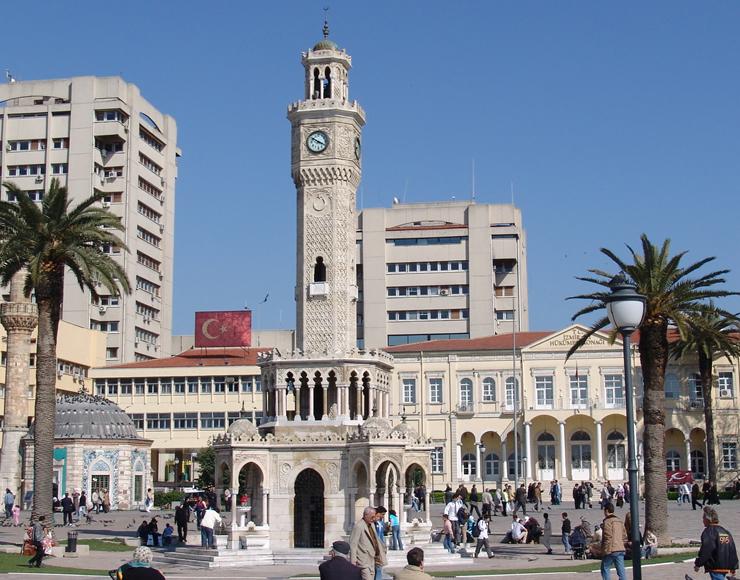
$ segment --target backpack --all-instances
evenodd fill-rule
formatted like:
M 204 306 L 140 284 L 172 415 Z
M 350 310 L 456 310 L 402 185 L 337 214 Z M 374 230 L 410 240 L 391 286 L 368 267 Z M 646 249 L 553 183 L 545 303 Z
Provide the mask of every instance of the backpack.
M 479 524 L 475 526 L 472 532 L 472 536 L 475 538 L 477 538 L 479 537 L 481 532 L 480 526 Z

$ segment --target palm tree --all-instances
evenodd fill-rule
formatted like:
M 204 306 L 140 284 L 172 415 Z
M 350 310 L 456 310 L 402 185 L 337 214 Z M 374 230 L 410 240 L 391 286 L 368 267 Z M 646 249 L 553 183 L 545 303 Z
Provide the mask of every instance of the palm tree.
M 644 393 L 642 409 L 644 426 L 643 441 L 645 496 L 645 527 L 653 531 L 659 538 L 665 535 L 667 518 L 666 469 L 664 450 L 665 410 L 664 380 L 669 354 L 667 333 L 669 325 L 675 325 L 681 337 L 688 337 L 691 322 L 702 313 L 706 305 L 704 301 L 735 294 L 718 288 L 728 270 L 719 270 L 693 278 L 695 272 L 716 258 L 708 257 L 687 266 L 682 265 L 686 252 L 670 256 L 670 240 L 665 240 L 660 247 L 654 245 L 644 233 L 641 237 L 641 254 L 627 246 L 631 256 L 631 264 L 604 247 L 600 251 L 615 263 L 646 299 L 645 317 L 639 329 L 639 353 L 643 377 Z M 592 268 L 591 276 L 577 278 L 601 286 L 604 290 L 568 298 L 588 300 L 592 303 L 574 314 L 573 320 L 587 314 L 605 309 L 610 293 L 609 284 L 615 274 Z M 609 319 L 605 316 L 598 320 L 568 352 L 569 357 L 584 344 L 591 335 L 609 325 Z
M 125 245 L 114 232 L 125 230 L 120 219 L 105 209 L 94 205 L 104 197 L 102 193 L 94 194 L 73 207 L 65 188 L 54 178 L 41 204 L 34 203 L 27 194 L 12 183 L 4 184 L 14 202 L 0 201 L 0 284 L 7 285 L 15 273 L 26 268 L 24 291 L 27 297 L 34 293 L 38 311 L 34 453 L 34 500 L 32 514 L 34 521 L 41 515 L 51 517 L 55 409 L 56 363 L 56 343 L 62 305 L 65 269 L 70 269 L 82 289 L 88 289 L 95 300 L 98 296 L 98 285 L 102 285 L 116 296 L 121 291 L 130 292 L 129 282 L 122 267 L 105 253 L 105 248 L 114 245 L 125 249 Z
M 689 333 L 671 345 L 671 354 L 676 358 L 694 354 L 697 356 L 704 406 L 704 412 L 707 449 L 707 466 L 710 479 L 716 481 L 717 472 L 716 457 L 716 445 L 714 431 L 713 398 L 713 360 L 719 356 L 724 356 L 729 359 L 740 356 L 740 343 L 738 339 L 739 325 L 740 321 L 736 315 L 727 315 L 711 303 L 701 315 L 691 320 L 689 324 Z M 686 459 L 690 467 L 690 456 Z

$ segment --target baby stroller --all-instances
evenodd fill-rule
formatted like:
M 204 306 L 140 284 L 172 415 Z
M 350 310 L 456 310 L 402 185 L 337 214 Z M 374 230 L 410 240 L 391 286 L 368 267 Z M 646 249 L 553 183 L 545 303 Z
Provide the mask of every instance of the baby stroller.
M 592 536 L 591 527 L 589 522 L 582 520 L 580 525 L 575 527 L 570 537 L 570 542 L 572 550 L 571 559 L 586 559 L 587 555 L 586 551 L 588 542 Z

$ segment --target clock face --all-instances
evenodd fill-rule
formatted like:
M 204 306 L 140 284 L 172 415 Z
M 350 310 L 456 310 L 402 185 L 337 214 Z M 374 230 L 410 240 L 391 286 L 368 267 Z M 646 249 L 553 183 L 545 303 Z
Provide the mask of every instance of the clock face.
M 359 137 L 355 138 L 354 152 L 357 160 L 359 161 L 361 156 L 361 142 Z
M 317 153 L 323 152 L 327 148 L 329 139 L 326 133 L 322 131 L 315 131 L 308 136 L 306 144 L 310 152 Z

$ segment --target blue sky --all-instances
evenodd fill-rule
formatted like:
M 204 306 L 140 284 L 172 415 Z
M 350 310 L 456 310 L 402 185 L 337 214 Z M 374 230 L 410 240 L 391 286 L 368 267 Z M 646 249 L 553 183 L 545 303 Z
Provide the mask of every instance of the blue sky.
M 353 56 L 350 95 L 361 102 L 368 116 L 363 145 L 364 171 L 360 197 L 364 206 L 389 206 L 394 195 L 411 202 L 469 197 L 471 189 L 471 161 L 475 158 L 477 199 L 482 202 L 510 202 L 513 183 L 515 201 L 523 210 L 528 239 L 531 329 L 546 330 L 565 326 L 578 305 L 563 299 L 589 288 L 574 279 L 588 268 L 609 266 L 597 250 L 604 245 L 625 256 L 624 243 L 637 244 L 642 231 L 657 241 L 670 236 L 675 250 L 689 250 L 689 260 L 715 254 L 718 266 L 732 268 L 727 286 L 740 290 L 737 225 L 740 214 L 740 34 L 740 3 L 735 1 L 571 2 L 568 1 L 331 2 L 331 37 Z M 177 119 L 183 154 L 177 188 L 174 315 L 176 333 L 191 333 L 195 310 L 254 308 L 256 326 L 266 328 L 294 326 L 295 193 L 289 170 L 290 133 L 286 105 L 302 97 L 303 81 L 300 53 L 320 39 L 324 2 L 129 1 L 116 8 L 89 1 L 61 2 L 38 0 L 32 4 L 11 1 L 2 5 L 3 43 L 0 64 L 21 79 L 118 74 L 140 86 L 143 96 Z M 740 300 L 730 300 L 725 305 L 740 311 Z M 256 305 L 269 292 L 268 303 Z

